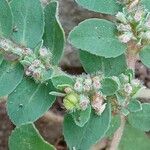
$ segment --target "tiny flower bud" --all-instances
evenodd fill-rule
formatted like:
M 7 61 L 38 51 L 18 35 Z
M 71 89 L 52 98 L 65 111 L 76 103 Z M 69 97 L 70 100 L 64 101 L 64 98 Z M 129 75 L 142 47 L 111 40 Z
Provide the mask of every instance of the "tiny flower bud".
M 122 31 L 126 32 L 131 31 L 131 26 L 129 25 L 119 24 L 117 27 L 118 31 Z
M 133 89 L 131 85 L 128 83 L 124 85 L 124 90 L 129 96 L 131 94 Z
M 46 48 L 41 48 L 39 52 L 40 54 L 40 56 L 44 57 L 48 56 L 48 52 Z
M 125 14 L 121 12 L 119 12 L 116 14 L 116 18 L 121 22 L 126 24 L 127 22 L 127 20 Z
M 79 104 L 82 110 L 86 110 L 90 102 L 89 97 L 88 97 L 84 95 L 80 95 L 80 103 Z
M 82 83 L 77 81 L 74 85 L 74 90 L 78 92 L 82 92 L 83 88 L 83 87 Z
M 140 80 L 136 79 L 134 79 L 131 81 L 131 85 L 134 87 L 137 87 L 141 85 L 141 84 Z
M 133 34 L 129 32 L 125 32 L 125 33 L 119 36 L 119 40 L 123 43 L 128 43 L 132 38 Z
M 95 113 L 99 112 L 102 106 L 103 102 L 103 97 L 99 94 L 96 93 L 93 97 L 92 105 L 93 109 L 97 112 Z
M 135 13 L 134 18 L 136 22 L 138 22 L 142 19 L 143 13 L 143 9 L 142 8 L 138 8 L 136 12 Z
M 83 91 L 85 92 L 89 92 L 91 90 L 91 86 L 89 85 L 83 85 Z
M 89 87 L 92 83 L 92 79 L 89 77 L 87 77 L 84 81 L 85 86 L 86 85 L 89 85 Z
M 33 61 L 32 66 L 37 67 L 41 64 L 41 61 L 37 59 Z
M 35 69 L 33 73 L 32 77 L 36 79 L 40 79 L 42 74 L 41 68 L 37 68 L 39 69 Z
M 79 96 L 75 93 L 71 93 L 66 96 L 65 97 L 63 100 L 63 104 L 67 110 L 71 111 L 76 108 L 77 105 L 79 101 Z
M 100 89 L 101 85 L 100 80 L 101 79 L 97 76 L 92 79 L 93 81 L 93 88 L 97 90 Z
M 70 87 L 66 87 L 64 90 L 65 94 L 66 92 L 67 94 L 72 92 L 72 89 Z
M 102 105 L 98 112 L 96 112 L 97 115 L 101 115 L 104 111 L 106 107 L 106 104 L 108 103 L 106 103 Z

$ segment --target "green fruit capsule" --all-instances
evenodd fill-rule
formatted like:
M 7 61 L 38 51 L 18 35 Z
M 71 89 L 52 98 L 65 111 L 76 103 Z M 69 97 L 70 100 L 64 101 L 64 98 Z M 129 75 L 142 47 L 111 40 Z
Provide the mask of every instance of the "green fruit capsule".
M 71 93 L 69 94 L 64 98 L 63 103 L 65 107 L 67 110 L 71 111 L 76 108 L 78 103 L 79 103 L 79 98 L 78 94 L 74 93 Z

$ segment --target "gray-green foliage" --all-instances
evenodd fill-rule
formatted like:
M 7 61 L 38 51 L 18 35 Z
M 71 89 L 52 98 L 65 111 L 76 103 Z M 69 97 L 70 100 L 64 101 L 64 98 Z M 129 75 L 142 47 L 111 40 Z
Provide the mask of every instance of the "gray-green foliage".
M 52 55 L 52 60 L 53 64 L 58 64 L 59 60 L 60 61 L 63 51 L 65 38 L 64 36 L 64 32 L 60 23 L 58 19 L 58 2 L 56 1 L 52 1 L 46 6 L 44 11 L 45 13 L 45 30 L 43 40 L 44 38 L 44 45 L 51 51 L 53 56 Z
M 150 116 L 149 118 L 150 110 L 150 104 L 146 103 L 142 104 L 142 110 L 134 113 L 132 113 L 128 116 L 128 120 L 130 124 L 134 127 L 143 131 L 150 131 Z
M 16 42 L 27 47 L 34 48 L 42 39 L 43 34 L 44 30 L 44 18 L 43 9 L 39 0 L 33 0 L 35 1 L 27 0 L 12 0 L 10 4 L 12 10 L 14 22 L 13 23 L 14 31 L 12 35 L 12 39 Z
M 25 78 L 24 78 L 20 84 L 17 87 L 10 95 L 7 102 L 7 111 L 10 118 L 14 124 L 19 125 L 24 124 L 35 121 L 45 113 L 51 107 L 55 100 L 55 99 L 56 98 L 48 93 L 54 89 L 51 82 L 50 82 L 47 84 L 37 84 L 33 81 L 31 79 Z
M 83 7 L 93 11 L 98 12 L 109 14 L 115 14 L 119 11 L 120 11 L 122 7 L 114 0 L 91 0 L 93 1 L 89 0 L 74 0 Z
M 121 142 L 119 146 L 119 150 L 148 150 L 150 148 L 150 144 L 148 136 L 143 132 L 133 127 L 128 124 L 125 127 L 125 128 Z
M 28 149 L 33 150 L 56 150 L 53 146 L 49 144 L 45 141 L 44 140 L 41 136 L 36 128 L 33 124 L 25 124 L 27 125 L 23 125 L 15 128 L 15 130 L 14 130 L 9 138 L 9 149 L 12 150 L 30 150 Z
M 116 57 L 124 53 L 126 49 L 126 45 L 122 44 L 118 39 L 116 36 L 116 32 L 117 32 L 115 25 L 111 22 L 106 20 L 93 18 L 95 19 L 90 19 L 86 20 L 81 23 L 70 32 L 69 39 L 70 43 L 77 48 L 88 52 L 92 54 L 94 54 L 98 56 L 102 56 L 108 58 L 112 57 Z
M 8 0 L 0 0 L 0 36 L 8 37 L 12 31 L 12 23 L 13 19 L 10 7 L 7 1 Z
M 74 149 L 73 148 L 77 150 L 86 150 L 90 149 L 91 145 L 95 144 L 98 140 L 102 139 L 107 131 L 110 125 L 111 117 L 111 110 L 109 105 L 107 105 L 107 107 L 104 112 L 103 112 L 101 116 L 98 116 L 92 112 L 89 120 L 85 125 L 84 127 L 80 127 L 77 125 L 75 123 L 71 115 L 66 115 L 65 117 L 63 131 L 64 133 L 65 139 L 70 149 Z
M 126 63 L 125 56 L 123 55 L 119 56 L 115 58 L 106 58 L 94 55 L 88 52 L 80 50 L 79 52 L 80 56 L 80 60 L 82 65 L 83 66 L 85 71 L 88 73 L 94 73 L 98 71 L 99 71 L 103 72 L 105 76 L 116 76 L 122 73 L 126 70 Z
M 12 91 L 13 93 L 13 91 L 21 81 L 23 77 L 24 71 L 23 72 L 23 67 L 19 64 L 15 62 L 12 63 L 11 61 L 11 63 L 4 60 L 3 60 L 0 66 L 0 97 L 2 96 L 6 96 L 10 94 Z

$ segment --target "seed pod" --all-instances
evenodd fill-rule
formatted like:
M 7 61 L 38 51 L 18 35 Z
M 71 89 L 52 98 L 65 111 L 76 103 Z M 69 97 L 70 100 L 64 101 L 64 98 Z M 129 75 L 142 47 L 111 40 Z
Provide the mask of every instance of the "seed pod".
M 63 100 L 63 104 L 67 110 L 72 111 L 77 107 L 79 101 L 79 97 L 78 94 L 74 93 L 71 93 L 66 96 L 65 97 Z
M 79 104 L 82 110 L 86 110 L 90 102 L 89 97 L 82 94 L 80 96 L 80 100 Z

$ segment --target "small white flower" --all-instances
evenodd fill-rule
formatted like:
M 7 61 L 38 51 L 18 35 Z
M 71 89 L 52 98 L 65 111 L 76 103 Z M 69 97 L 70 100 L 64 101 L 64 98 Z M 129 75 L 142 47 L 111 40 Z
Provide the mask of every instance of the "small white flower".
M 90 102 L 89 97 L 84 95 L 80 95 L 80 100 L 79 104 L 82 110 L 86 110 Z
M 40 56 L 44 57 L 48 56 L 48 52 L 46 48 L 41 48 L 39 52 L 40 54 Z
M 86 85 L 89 85 L 89 87 L 92 83 L 92 79 L 89 77 L 87 77 L 84 81 L 85 86 Z
M 101 79 L 97 76 L 92 79 L 93 81 L 93 88 L 97 90 L 100 89 L 101 85 L 100 80 Z
M 134 79 L 131 81 L 131 85 L 135 87 L 139 86 L 141 84 L 140 80 L 136 79 Z
M 77 81 L 74 85 L 74 90 L 78 92 L 82 92 L 83 88 L 83 87 L 82 83 Z
M 121 12 L 119 12 L 116 14 L 116 18 L 121 22 L 126 24 L 127 22 L 127 20 L 125 14 Z
M 128 25 L 120 24 L 117 26 L 118 31 L 122 31 L 126 32 L 131 31 L 131 26 L 127 24 Z
M 135 13 L 134 18 L 136 22 L 139 22 L 142 18 L 144 12 L 142 8 L 138 8 L 136 12 Z
M 133 34 L 129 32 L 125 32 L 125 33 L 119 36 L 119 40 L 123 43 L 128 43 L 132 38 Z
M 131 94 L 133 89 L 131 85 L 131 84 L 128 83 L 124 85 L 124 90 L 129 96 Z

